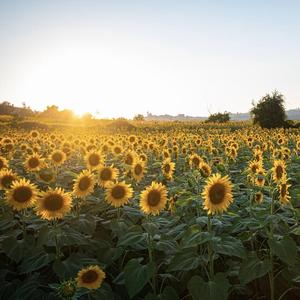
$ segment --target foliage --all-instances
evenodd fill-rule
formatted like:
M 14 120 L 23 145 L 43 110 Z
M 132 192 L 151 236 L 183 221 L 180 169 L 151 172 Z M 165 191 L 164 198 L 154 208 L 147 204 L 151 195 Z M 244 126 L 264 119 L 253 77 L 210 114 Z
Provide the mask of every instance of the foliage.
M 6 191 L 0 189 L 0 299 L 92 299 L 152 299 L 171 300 L 186 299 L 224 300 L 272 298 L 277 299 L 299 299 L 300 237 L 300 211 L 299 207 L 300 183 L 300 129 L 279 129 L 265 130 L 242 123 L 212 124 L 204 123 L 147 123 L 147 128 L 144 123 L 137 124 L 131 132 L 108 133 L 99 129 L 70 128 L 58 129 L 43 128 L 33 134 L 30 130 L 11 128 L 1 134 L 0 156 L 7 160 L 9 168 L 20 177 L 30 180 L 41 192 L 50 188 L 60 187 L 72 194 L 72 208 L 63 218 L 49 221 L 38 216 L 35 207 L 17 211 L 9 205 Z M 103 157 L 103 164 L 118 169 L 118 181 L 130 184 L 134 192 L 132 197 L 127 204 L 119 208 L 109 205 L 105 198 L 106 188 L 97 183 L 92 193 L 81 199 L 72 192 L 74 181 L 83 170 L 87 169 L 86 154 L 92 150 L 99 151 Z M 223 214 L 208 216 L 203 207 L 203 193 L 207 180 L 202 170 L 190 164 L 190 157 L 196 153 L 211 169 L 212 174 L 228 175 L 233 185 L 233 202 Z M 145 215 L 140 208 L 140 195 L 154 180 L 165 185 L 168 191 L 168 204 L 158 215 Z M 81 269 L 96 265 L 102 268 L 107 276 L 99 288 L 92 290 L 76 287 L 76 276 Z M 290 199 L 284 204 L 280 199 L 280 185 L 272 180 L 274 161 L 282 160 L 286 166 L 288 188 Z M 49 183 L 44 182 L 37 171 L 30 171 L 24 164 L 29 155 L 37 152 L 47 167 L 54 175 L 54 180 Z M 128 153 L 134 153 L 134 160 L 141 160 L 143 155 L 146 172 L 140 182 L 134 179 L 131 166 L 124 162 Z M 256 174 L 251 177 L 248 163 L 255 161 L 263 161 L 265 185 L 259 187 L 255 182 Z M 49 158 L 54 148 L 63 151 L 67 158 L 62 165 L 54 165 Z M 161 168 L 167 155 L 175 165 L 175 172 L 171 178 L 165 177 Z M 254 198 L 259 191 L 264 195 L 262 203 L 255 203 Z M 115 120 L 113 124 L 131 124 L 124 120 Z M 91 171 L 97 180 L 100 172 L 96 169 Z M 121 153 L 115 153 L 115 146 L 121 147 Z
M 227 112 L 223 112 L 225 113 L 219 113 L 211 114 L 206 121 L 208 123 L 225 123 L 229 121 L 230 119 L 229 113 Z
M 269 128 L 284 127 L 286 123 L 285 124 L 286 117 L 284 105 L 284 96 L 275 90 L 272 94 L 266 94 L 257 104 L 253 104 L 253 108 L 251 110 L 251 116 L 252 114 L 254 124 L 258 124 L 263 128 Z
M 135 115 L 133 120 L 136 121 L 144 121 L 145 119 L 143 115 L 142 114 L 139 114 Z

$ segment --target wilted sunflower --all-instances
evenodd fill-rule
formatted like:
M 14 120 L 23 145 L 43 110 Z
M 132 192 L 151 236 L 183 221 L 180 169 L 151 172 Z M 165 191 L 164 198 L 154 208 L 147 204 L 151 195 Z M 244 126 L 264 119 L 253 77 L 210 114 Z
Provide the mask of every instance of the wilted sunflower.
M 53 189 L 49 189 L 45 192 L 42 192 L 40 198 L 37 200 L 36 205 L 37 213 L 41 218 L 49 220 L 60 219 L 64 217 L 64 215 L 70 211 L 72 204 L 72 199 L 69 193 L 64 192 L 63 188 L 58 188 Z
M 286 179 L 283 179 L 283 180 L 279 186 L 279 199 L 282 204 L 288 204 L 290 201 L 290 197 L 288 189 L 291 185 L 288 184 Z
M 77 282 L 77 286 L 79 287 L 83 287 L 89 289 L 98 289 L 101 285 L 106 276 L 105 272 L 98 266 L 90 266 L 88 267 L 83 269 L 78 272 L 76 280 Z
M 162 184 L 160 183 L 152 182 L 150 186 L 149 186 L 143 191 L 142 192 L 140 198 L 140 207 L 143 212 L 147 214 L 151 214 L 156 215 L 160 213 L 160 211 L 164 209 L 166 205 L 167 199 L 167 191 L 166 187 Z
M 75 180 L 73 187 L 73 194 L 81 198 L 85 197 L 93 193 L 94 189 L 95 181 L 94 176 L 89 170 L 85 170 L 81 172 Z
M 206 185 L 202 194 L 204 201 L 203 205 L 204 209 L 208 210 L 208 214 L 212 214 L 221 213 L 227 210 L 228 207 L 233 200 L 232 191 L 232 185 L 228 177 L 228 176 L 223 177 L 222 178 L 220 174 L 216 174 L 207 179 Z
M 101 187 L 105 187 L 110 183 L 116 179 L 119 173 L 118 169 L 117 169 L 112 166 L 103 166 L 99 168 L 98 179 L 99 184 Z
M 18 177 L 12 170 L 8 169 L 4 169 L 0 171 L 0 188 L 3 189 L 9 189 L 13 181 L 18 179 Z
M 44 158 L 43 160 L 40 156 L 40 155 L 35 153 L 27 157 L 25 161 L 25 168 L 29 171 L 38 171 L 43 167 L 45 166 Z
M 0 156 L 0 170 L 8 168 L 8 162 L 6 158 L 2 156 Z
M 66 152 L 64 152 L 60 150 L 54 150 L 50 155 L 50 157 L 49 158 L 52 163 L 56 166 L 62 165 L 65 161 L 67 157 L 65 153 Z
M 164 160 L 161 167 L 163 174 L 167 179 L 171 180 L 173 178 L 173 174 L 175 169 L 175 163 L 170 160 L 172 159 L 168 158 Z
M 126 184 L 123 180 L 123 182 L 112 183 L 107 186 L 105 200 L 110 204 L 115 207 L 119 207 L 127 203 L 132 196 L 133 194 L 133 190 L 130 185 L 131 184 Z
M 26 208 L 33 207 L 37 198 L 38 194 L 38 190 L 36 186 L 32 184 L 29 180 L 23 179 L 19 179 L 21 180 L 15 180 L 10 187 L 10 189 L 6 191 L 6 202 L 15 209 L 17 210 L 21 210 Z
M 274 163 L 274 165 L 272 169 L 272 175 L 273 179 L 276 183 L 280 183 L 283 178 L 285 177 L 286 173 L 286 169 L 285 162 L 282 160 L 275 160 Z
M 145 163 L 139 160 L 133 163 L 131 170 L 132 170 L 132 174 L 134 178 L 137 182 L 140 182 L 144 176 L 145 170 Z
M 85 158 L 86 160 L 87 167 L 92 170 L 99 169 L 103 163 L 103 158 L 100 152 L 93 150 L 87 153 Z

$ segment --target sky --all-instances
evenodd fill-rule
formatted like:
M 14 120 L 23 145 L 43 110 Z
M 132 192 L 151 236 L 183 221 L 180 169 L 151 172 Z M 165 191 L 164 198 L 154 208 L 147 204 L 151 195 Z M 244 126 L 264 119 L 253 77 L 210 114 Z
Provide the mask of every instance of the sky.
M 253 107 L 251 103 L 276 89 L 285 96 L 287 109 L 300 107 L 300 1 L 284 0 L 212 0 L 208 1 L 176 0 L 119 0 L 99 1 L 85 0 L 20 0 L 0 0 L 0 101 L 8 101 L 18 106 L 23 102 L 36 110 L 43 110 L 48 105 L 57 104 L 61 109 L 70 108 L 78 114 L 89 112 L 100 117 L 124 117 L 131 118 L 138 113 L 167 114 L 176 115 L 180 113 L 193 116 L 204 116 L 218 112 L 246 112 Z

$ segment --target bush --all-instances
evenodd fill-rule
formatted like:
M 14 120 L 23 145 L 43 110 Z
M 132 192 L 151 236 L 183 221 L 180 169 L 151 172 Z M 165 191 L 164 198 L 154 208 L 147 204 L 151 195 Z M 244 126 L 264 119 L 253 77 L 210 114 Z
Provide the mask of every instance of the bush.
M 229 113 L 227 112 L 223 112 L 225 113 L 219 113 L 211 114 L 207 120 L 204 122 L 211 123 L 209 122 L 218 123 L 225 123 L 229 121 L 230 120 Z
M 253 104 L 253 107 L 250 112 L 252 116 L 254 124 L 258 124 L 263 128 L 268 128 L 285 127 L 286 123 L 286 117 L 284 105 L 284 98 L 282 94 L 275 90 L 271 95 L 267 94 L 262 98 L 260 100 L 257 104 Z

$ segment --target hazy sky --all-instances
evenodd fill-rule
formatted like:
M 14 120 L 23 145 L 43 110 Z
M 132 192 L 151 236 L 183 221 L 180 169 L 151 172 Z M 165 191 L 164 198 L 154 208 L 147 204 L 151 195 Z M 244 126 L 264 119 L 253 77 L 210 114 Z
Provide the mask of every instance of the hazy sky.
M 107 1 L 75 0 L 20 0 L 0 0 L 0 101 L 7 100 L 17 105 L 24 101 L 34 109 L 44 109 L 46 105 L 55 104 L 62 108 L 70 108 L 79 113 L 89 111 L 94 114 L 98 109 L 100 117 L 131 117 L 138 113 L 170 114 L 207 115 L 218 111 L 245 112 L 251 109 L 251 100 L 257 100 L 268 92 L 277 89 L 286 96 L 286 108 L 300 107 L 300 1 L 282 0 L 216 0 L 212 1 L 166 0 Z

